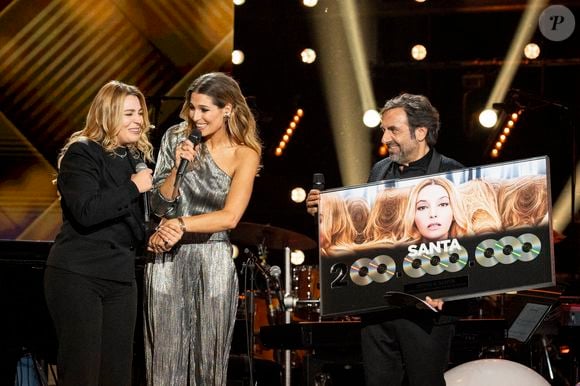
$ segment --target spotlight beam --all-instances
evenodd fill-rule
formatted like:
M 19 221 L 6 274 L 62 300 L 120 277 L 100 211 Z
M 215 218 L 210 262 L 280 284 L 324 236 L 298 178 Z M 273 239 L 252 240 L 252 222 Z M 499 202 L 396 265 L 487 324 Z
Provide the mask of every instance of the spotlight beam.
M 325 7 L 317 7 L 317 18 L 313 19 L 320 56 L 320 69 L 325 89 L 326 101 L 329 110 L 334 142 L 343 185 L 353 185 L 365 182 L 371 163 L 372 148 L 370 143 L 371 133 L 361 122 L 367 104 L 367 109 L 376 107 L 368 72 L 366 56 L 364 52 L 361 32 L 355 0 L 345 0 L 336 3 L 338 14 L 326 12 Z
M 546 0 L 528 0 L 527 4 L 507 54 L 503 65 L 485 107 L 492 108 L 493 103 L 503 101 L 509 89 L 520 64 L 524 46 L 528 43 L 536 28 L 539 15 L 549 2 Z

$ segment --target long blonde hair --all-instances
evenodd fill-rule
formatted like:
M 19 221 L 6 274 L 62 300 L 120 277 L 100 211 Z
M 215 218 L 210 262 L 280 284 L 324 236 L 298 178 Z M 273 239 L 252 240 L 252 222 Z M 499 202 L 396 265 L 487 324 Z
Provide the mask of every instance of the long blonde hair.
M 262 145 L 258 135 L 256 121 L 242 93 L 238 83 L 231 77 L 221 72 L 215 72 L 202 75 L 193 81 L 186 92 L 184 103 L 179 116 L 187 122 L 186 135 L 190 134 L 194 124 L 189 115 L 189 110 L 191 95 L 195 93 L 206 95 L 212 98 L 213 103 L 220 108 L 224 108 L 229 103 L 233 107 L 230 116 L 225 119 L 227 135 L 235 144 L 248 146 L 261 156 Z
M 348 211 L 347 205 L 344 199 L 337 194 L 326 194 L 320 212 L 320 244 L 322 248 L 349 246 L 354 243 L 357 233 Z
M 78 141 L 86 139 L 99 143 L 106 151 L 113 154 L 113 150 L 119 146 L 117 135 L 121 128 L 121 123 L 123 118 L 125 98 L 130 95 L 136 96 L 139 100 L 143 111 L 143 125 L 140 137 L 137 143 L 128 145 L 129 151 L 134 152 L 139 151 L 146 161 L 153 162 L 153 147 L 149 141 L 148 136 L 150 125 L 145 97 L 137 87 L 114 80 L 102 86 L 93 100 L 86 118 L 86 122 L 83 129 L 72 134 L 60 152 L 57 163 L 58 168 L 65 153 L 72 144 Z
M 380 240 L 395 243 L 399 242 L 403 237 L 403 219 L 405 212 L 407 202 L 408 188 L 398 188 L 396 189 L 386 189 L 378 194 L 370 214 L 365 234 L 368 241 L 376 241 Z
M 537 226 L 545 220 L 548 212 L 548 197 L 546 176 L 526 176 L 506 181 L 501 184 L 498 195 L 498 200 L 502 223 L 505 229 L 508 229 L 527 226 Z
M 449 232 L 449 238 L 455 238 L 472 233 L 471 223 L 468 221 L 463 204 L 458 195 L 452 183 L 444 177 L 434 177 L 423 180 L 418 184 L 414 186 L 411 192 L 405 213 L 404 222 L 406 240 L 413 240 L 417 241 L 423 238 L 415 224 L 416 203 L 419 192 L 426 186 L 431 185 L 438 185 L 444 188 L 448 194 L 453 215 L 453 220 Z
M 466 212 L 468 218 L 471 222 L 474 233 L 478 234 L 490 232 L 497 232 L 502 230 L 502 224 L 499 213 L 497 197 L 494 187 L 490 182 L 479 179 L 475 179 L 465 183 L 459 187 Z

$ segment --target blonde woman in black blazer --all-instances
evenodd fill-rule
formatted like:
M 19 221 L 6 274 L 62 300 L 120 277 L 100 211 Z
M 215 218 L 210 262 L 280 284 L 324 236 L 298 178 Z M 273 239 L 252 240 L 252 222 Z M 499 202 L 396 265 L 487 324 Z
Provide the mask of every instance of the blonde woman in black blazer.
M 141 195 L 152 188 L 152 169 L 146 168 L 136 173 L 136 163 L 152 160 L 152 147 L 147 137 L 149 124 L 144 96 L 137 88 L 117 81 L 111 81 L 102 87 L 91 104 L 84 128 L 71 136 L 62 150 L 58 160 L 59 172 L 56 180 L 61 200 L 63 224 L 48 257 L 45 275 L 45 296 L 56 330 L 59 344 L 58 355 L 58 369 L 59 385 L 109 385 L 122 386 L 131 384 L 132 347 L 137 308 L 137 291 L 134 266 L 136 251 L 145 238 Z

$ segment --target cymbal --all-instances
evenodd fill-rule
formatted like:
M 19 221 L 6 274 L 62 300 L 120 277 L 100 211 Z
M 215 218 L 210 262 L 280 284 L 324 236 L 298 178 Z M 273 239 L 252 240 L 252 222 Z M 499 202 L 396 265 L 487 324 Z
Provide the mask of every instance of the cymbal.
M 306 250 L 316 248 L 317 246 L 316 242 L 310 238 L 299 233 L 269 225 L 265 225 L 246 222 L 240 222 L 235 229 L 231 230 L 230 237 L 231 241 L 241 243 L 252 245 L 263 245 L 271 249 L 283 249 L 286 247 L 293 249 L 299 249 Z

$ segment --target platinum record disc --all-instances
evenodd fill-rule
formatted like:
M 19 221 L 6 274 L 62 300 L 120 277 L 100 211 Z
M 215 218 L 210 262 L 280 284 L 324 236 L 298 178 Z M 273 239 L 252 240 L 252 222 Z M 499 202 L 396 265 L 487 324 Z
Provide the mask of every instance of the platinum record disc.
M 369 263 L 369 270 L 368 275 L 372 280 L 376 282 L 381 283 L 385 282 L 391 279 L 396 273 L 396 265 L 394 260 L 390 256 L 384 255 L 380 255 L 372 259 Z
M 521 242 L 516 238 L 512 236 L 505 236 L 500 239 L 496 245 L 498 249 L 495 254 L 496 258 L 500 263 L 505 264 L 510 264 L 516 261 L 521 255 Z
M 356 284 L 360 286 L 364 286 L 370 284 L 372 281 L 368 274 L 369 270 L 369 267 L 371 260 L 367 258 L 362 258 L 357 260 L 351 265 L 350 270 L 350 276 L 352 281 Z
M 421 267 L 425 264 L 420 256 L 411 256 L 407 255 L 403 261 L 403 271 L 409 276 L 414 278 L 418 278 L 423 276 L 427 272 Z
M 468 261 L 468 257 L 467 250 L 462 246 L 459 248 L 454 248 L 448 251 L 446 260 L 440 263 L 447 272 L 457 272 L 462 270 L 466 266 Z
M 538 237 L 531 233 L 527 233 L 518 237 L 518 240 L 522 243 L 521 250 L 521 254 L 518 260 L 525 261 L 530 261 L 536 258 L 540 254 L 541 250 L 541 242 Z
M 475 251 L 475 258 L 478 263 L 482 266 L 486 267 L 490 267 L 495 266 L 498 262 L 495 257 L 496 251 L 496 240 L 491 239 L 487 239 L 478 244 Z
M 422 267 L 428 274 L 433 275 L 437 275 L 445 271 L 440 262 L 446 260 L 448 256 L 447 252 L 440 252 L 442 253 L 431 255 L 433 256 L 427 255 L 422 255 L 423 262 Z

